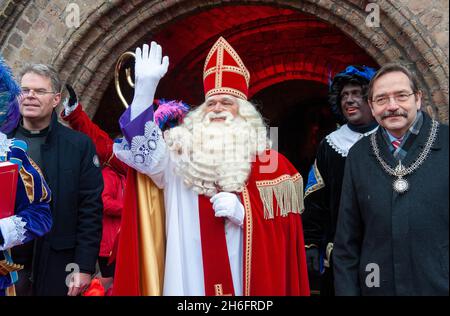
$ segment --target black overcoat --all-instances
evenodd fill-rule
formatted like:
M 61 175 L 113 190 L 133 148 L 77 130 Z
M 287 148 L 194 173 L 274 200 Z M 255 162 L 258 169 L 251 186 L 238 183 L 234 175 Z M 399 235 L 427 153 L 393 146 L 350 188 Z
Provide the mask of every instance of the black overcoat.
M 428 157 L 416 171 L 406 177 L 410 185 L 409 191 L 402 194 L 395 193 L 392 186 L 394 178 L 382 169 L 371 148 L 369 137 L 365 137 L 352 147 L 347 158 L 333 253 L 336 295 L 449 295 L 449 289 L 449 194 L 449 151 L 448 126 L 440 124 L 437 138 Z M 424 113 L 423 125 L 404 161 L 404 166 L 409 166 L 419 155 L 426 143 L 431 125 L 431 118 Z M 392 166 L 397 165 L 379 129 L 376 134 L 382 157 Z M 374 277 L 377 269 L 373 264 L 379 268 L 379 287 Z
M 42 167 L 45 178 L 52 191 L 51 209 L 53 218 L 53 227 L 49 233 L 37 241 L 35 248 L 33 263 L 33 284 L 36 295 L 66 295 L 68 290 L 66 283 L 67 276 L 79 268 L 80 272 L 94 273 L 100 245 L 102 230 L 102 214 L 103 206 L 101 196 L 103 189 L 103 181 L 94 145 L 86 135 L 68 128 L 58 122 L 56 113 L 53 113 L 49 131 L 45 143 L 41 146 Z

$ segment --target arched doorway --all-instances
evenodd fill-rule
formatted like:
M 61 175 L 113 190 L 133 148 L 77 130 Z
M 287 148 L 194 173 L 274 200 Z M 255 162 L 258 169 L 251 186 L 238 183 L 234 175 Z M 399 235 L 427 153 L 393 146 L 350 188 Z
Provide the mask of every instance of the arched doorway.
M 436 10 L 448 9 L 448 1 L 390 0 L 381 1 L 355 0 L 305 0 L 301 1 L 281 0 L 153 0 L 72 1 L 82 7 L 82 25 L 76 29 L 68 29 L 63 20 L 64 1 L 25 1 L 16 0 L 4 2 L 7 6 L 0 18 L 0 48 L 9 63 L 20 65 L 20 61 L 44 61 L 54 64 L 63 79 L 73 83 L 89 115 L 110 132 L 123 110 L 115 96 L 115 92 L 111 85 L 114 65 L 120 54 L 152 39 L 161 43 L 171 58 L 172 69 L 161 83 L 158 95 L 170 98 L 182 98 L 195 105 L 201 97 L 200 67 L 207 51 L 219 34 L 225 36 L 241 54 L 252 72 L 251 94 L 274 126 L 279 126 L 282 134 L 294 134 L 292 138 L 280 139 L 280 152 L 290 151 L 290 157 L 302 171 L 305 152 L 310 156 L 317 141 L 334 125 L 326 103 L 327 77 L 347 63 L 367 63 L 362 59 L 367 58 L 375 64 L 401 60 L 416 72 L 425 94 L 425 104 L 433 104 L 429 109 L 443 122 L 448 122 L 448 27 L 436 31 Z M 373 2 L 379 6 L 382 24 L 374 29 L 366 25 L 366 5 Z M 270 47 L 274 38 L 283 45 Z M 335 56 L 333 63 L 323 56 Z M 352 57 L 353 47 L 357 47 L 357 55 Z M 308 39 L 306 47 L 314 49 L 306 50 L 303 39 Z M 348 51 L 334 51 L 337 46 Z M 444 13 L 443 24 L 449 19 Z M 181 83 L 181 87 L 174 86 L 173 82 Z
M 260 12 L 251 12 L 252 7 L 265 6 L 280 10 L 289 10 L 310 15 L 337 28 L 374 60 L 379 64 L 400 60 L 408 64 L 415 71 L 424 90 L 427 103 L 432 104 L 430 109 L 441 121 L 448 122 L 448 58 L 444 50 L 432 39 L 426 27 L 415 19 L 415 10 L 395 1 L 389 0 L 378 3 L 382 22 L 379 27 L 369 27 L 365 22 L 367 15 L 365 8 L 369 1 L 323 1 L 307 0 L 303 1 L 271 0 L 218 0 L 205 2 L 194 0 L 146 1 L 142 0 L 128 1 L 117 0 L 112 2 L 100 2 L 93 13 L 87 16 L 81 27 L 66 36 L 53 55 L 52 62 L 60 72 L 63 78 L 75 83 L 90 116 L 95 114 L 112 78 L 112 70 L 117 59 L 121 53 L 137 46 L 178 22 L 216 8 L 246 6 L 250 8 L 247 14 L 233 10 L 226 20 L 221 21 L 212 19 L 212 23 L 205 26 L 202 30 L 217 30 L 217 26 L 230 30 L 229 36 L 239 30 L 233 23 L 245 16 L 259 16 Z M 178 39 L 194 34 L 197 48 L 209 47 L 211 39 L 198 32 L 202 29 L 202 20 L 194 18 L 186 27 L 183 33 L 173 33 L 165 32 L 168 39 L 173 43 Z M 177 45 L 177 53 L 186 52 L 184 47 Z M 171 53 L 172 59 L 177 55 Z M 256 23 L 265 21 L 260 19 Z
M 144 36 L 136 45 L 140 45 L 154 40 L 162 45 L 164 53 L 170 57 L 170 66 L 167 75 L 161 80 L 156 97 L 170 99 L 180 99 L 195 107 L 203 101 L 202 73 L 204 60 L 210 48 L 219 36 L 224 36 L 238 52 L 249 70 L 251 75 L 250 99 L 258 104 L 270 126 L 278 128 L 278 149 L 288 157 L 305 177 L 314 157 L 317 145 L 321 138 L 336 126 L 327 105 L 327 91 L 329 78 L 350 64 L 362 64 L 376 67 L 377 63 L 361 48 L 338 28 L 311 15 L 278 6 L 258 5 L 228 5 L 200 11 L 196 14 L 186 16 L 175 21 L 158 32 Z M 111 79 L 93 120 L 101 125 L 112 135 L 119 132 L 117 121 L 123 108 L 115 92 L 114 84 Z M 133 92 L 129 87 L 125 93 L 131 101 Z
M 123 109 L 113 99 L 116 93 L 112 87 L 113 68 L 120 54 L 153 39 L 161 43 L 165 51 L 171 58 L 171 69 L 161 82 L 158 92 L 159 96 L 182 99 L 192 104 L 198 104 L 202 98 L 201 79 L 201 66 L 207 51 L 220 34 L 225 36 L 237 50 L 252 73 L 251 96 L 276 84 L 294 80 L 320 82 L 325 90 L 329 74 L 340 70 L 350 63 L 373 65 L 399 60 L 407 63 L 416 74 L 425 92 L 425 104 L 430 104 L 428 110 L 444 122 L 448 122 L 448 67 L 445 52 L 431 41 L 425 28 L 414 19 L 414 11 L 391 0 L 378 3 L 382 21 L 379 27 L 373 28 L 366 25 L 366 1 L 335 1 L 239 0 L 234 1 L 218 0 L 205 2 L 193 0 L 174 1 L 118 1 L 100 3 L 95 12 L 87 17 L 81 27 L 72 33 L 59 47 L 53 58 L 53 63 L 64 78 L 74 83 L 88 114 L 107 128 L 110 124 L 108 120 L 115 122 Z
M 276 145 L 277 150 L 288 158 L 293 163 L 303 176 L 305 181 L 310 167 L 314 160 L 317 147 L 321 139 L 336 128 L 335 118 L 331 112 L 327 102 L 327 86 L 318 82 L 303 80 L 289 80 L 272 85 L 258 92 L 253 98 L 254 103 L 258 106 L 264 116 L 270 124 L 271 128 L 276 128 L 278 137 Z

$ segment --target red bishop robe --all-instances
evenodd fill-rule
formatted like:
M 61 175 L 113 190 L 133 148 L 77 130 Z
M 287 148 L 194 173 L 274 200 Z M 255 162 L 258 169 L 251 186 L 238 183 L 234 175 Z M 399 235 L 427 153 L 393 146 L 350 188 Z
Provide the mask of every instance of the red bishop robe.
M 240 195 L 245 211 L 243 247 L 243 294 L 253 296 L 280 295 L 284 296 L 293 295 L 310 295 L 306 261 L 301 214 L 304 208 L 303 203 L 303 179 L 295 167 L 282 155 L 272 150 L 261 156 L 253 163 L 251 173 L 244 190 Z M 223 218 L 215 217 L 212 208 L 204 198 L 200 197 L 200 222 L 207 223 L 201 226 L 201 233 L 206 295 L 222 295 L 233 294 L 231 279 L 223 229 L 224 222 Z M 202 213 L 211 215 L 207 220 Z M 202 209 L 207 209 L 205 213 Z M 221 246 L 223 250 L 221 255 Z

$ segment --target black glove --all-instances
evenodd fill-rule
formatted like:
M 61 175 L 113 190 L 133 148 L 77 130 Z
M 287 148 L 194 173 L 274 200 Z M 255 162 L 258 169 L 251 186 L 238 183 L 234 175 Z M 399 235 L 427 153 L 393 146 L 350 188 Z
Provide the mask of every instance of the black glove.
M 311 247 L 306 249 L 306 253 L 307 267 L 309 272 L 316 273 L 320 273 L 320 264 L 319 266 L 320 258 L 319 249 L 315 247 Z
M 69 107 L 73 107 L 74 105 L 78 103 L 77 96 L 72 86 L 68 84 L 66 84 L 66 87 L 69 93 L 69 98 L 68 105 Z

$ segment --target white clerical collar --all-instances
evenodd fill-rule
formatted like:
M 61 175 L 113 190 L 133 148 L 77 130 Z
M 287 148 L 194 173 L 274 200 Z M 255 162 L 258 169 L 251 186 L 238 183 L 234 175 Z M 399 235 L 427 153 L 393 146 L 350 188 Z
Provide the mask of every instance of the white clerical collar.
M 326 136 L 326 140 L 331 147 L 338 153 L 345 158 L 347 156 L 350 149 L 355 143 L 363 137 L 371 134 L 377 130 L 378 126 L 369 131 L 365 133 L 360 133 L 353 131 L 345 124 L 337 130 Z

